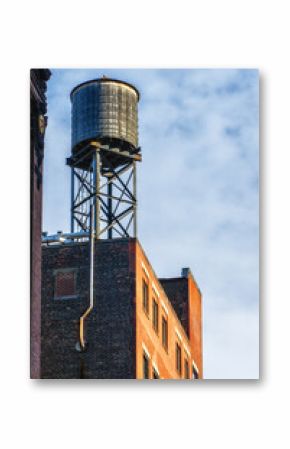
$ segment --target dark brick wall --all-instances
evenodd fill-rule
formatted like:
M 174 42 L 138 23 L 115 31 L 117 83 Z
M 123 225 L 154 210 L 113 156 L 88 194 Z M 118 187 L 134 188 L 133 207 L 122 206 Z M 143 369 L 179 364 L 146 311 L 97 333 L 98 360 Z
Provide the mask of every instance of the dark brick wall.
M 191 354 L 199 370 L 199 377 L 202 378 L 203 374 L 203 370 L 202 355 L 203 351 L 202 344 L 202 299 L 200 290 L 190 270 L 185 267 L 182 271 L 182 277 L 169 279 L 159 279 L 170 301 L 174 308 L 177 315 L 187 334 L 190 341 Z
M 89 247 L 88 243 L 52 246 L 43 248 L 42 291 L 42 355 L 41 378 L 77 378 L 122 379 L 135 378 L 135 239 L 118 239 L 97 241 L 95 247 L 95 274 L 94 278 L 95 294 L 95 308 L 85 321 L 86 339 L 88 343 L 87 350 L 83 353 L 76 352 L 75 346 L 79 336 L 79 319 L 89 305 Z M 54 299 L 54 274 L 56 269 L 71 268 L 76 269 L 76 299 Z
M 40 378 L 41 338 L 41 238 L 42 216 L 42 181 L 44 146 L 44 140 L 46 120 L 46 84 L 50 76 L 50 71 L 46 69 L 32 69 L 30 75 L 30 243 L 30 329 L 30 374 L 31 378 Z
M 159 280 L 175 311 L 188 336 L 189 336 L 189 303 L 188 299 L 189 295 L 188 286 L 188 278 L 172 278 L 170 279 L 159 279 Z

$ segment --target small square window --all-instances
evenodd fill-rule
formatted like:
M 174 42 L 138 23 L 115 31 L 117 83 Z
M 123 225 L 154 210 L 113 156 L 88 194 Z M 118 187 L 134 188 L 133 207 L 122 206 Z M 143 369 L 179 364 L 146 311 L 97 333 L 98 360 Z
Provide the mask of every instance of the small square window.
M 145 379 L 149 379 L 149 359 L 145 352 L 143 352 L 143 378 Z
M 58 270 L 55 274 L 55 285 L 54 296 L 56 299 L 67 298 L 74 298 L 76 295 L 76 274 L 75 270 Z
M 162 342 L 163 346 L 167 352 L 168 348 L 168 323 L 167 319 L 163 316 L 162 319 Z
M 189 371 L 189 363 L 187 359 L 185 359 L 184 362 L 184 377 L 185 379 L 189 379 L 190 378 Z
M 193 364 L 192 373 L 192 378 L 195 379 L 199 379 L 198 371 L 197 370 Z
M 153 379 L 160 379 L 159 373 L 157 371 L 153 366 L 153 370 L 152 375 Z
M 179 374 L 180 376 L 181 374 L 182 369 L 181 364 L 181 347 L 177 342 L 176 345 L 176 369 Z
M 149 313 L 149 298 L 148 287 L 148 283 L 143 279 L 142 289 L 143 303 L 143 309 L 147 315 L 148 317 Z
M 159 326 L 159 307 L 157 302 L 153 297 L 152 308 L 152 319 L 153 327 L 156 333 L 158 334 Z

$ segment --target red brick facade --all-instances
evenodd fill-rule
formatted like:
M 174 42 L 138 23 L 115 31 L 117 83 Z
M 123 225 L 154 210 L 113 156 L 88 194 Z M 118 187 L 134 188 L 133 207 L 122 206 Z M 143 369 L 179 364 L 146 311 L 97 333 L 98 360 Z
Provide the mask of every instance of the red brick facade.
M 144 357 L 148 359 L 149 367 L 149 378 L 154 378 L 154 371 L 158 373 L 159 378 L 166 379 L 183 379 L 187 377 L 192 378 L 195 370 L 202 378 L 202 364 L 201 313 L 200 309 L 194 307 L 194 297 L 201 306 L 201 297 L 191 276 L 173 279 L 174 288 L 172 285 L 169 295 L 164 287 L 172 279 L 164 280 L 158 280 L 141 246 L 137 243 L 136 248 L 136 365 L 136 378 L 141 380 L 144 376 L 143 369 Z M 143 298 L 144 294 L 143 289 L 144 281 L 148 287 L 148 309 L 144 308 Z M 167 342 L 163 341 L 163 323 L 167 329 Z M 158 310 L 158 327 L 154 326 L 155 318 L 154 310 Z M 179 314 L 177 310 L 184 311 Z M 170 302 L 173 297 L 174 303 Z

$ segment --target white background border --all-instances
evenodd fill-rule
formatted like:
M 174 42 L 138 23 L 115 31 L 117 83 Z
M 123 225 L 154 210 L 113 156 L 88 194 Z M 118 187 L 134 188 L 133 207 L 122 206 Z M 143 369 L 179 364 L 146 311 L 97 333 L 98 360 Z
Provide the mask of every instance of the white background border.
M 173 448 L 188 447 L 233 449 L 264 446 L 288 447 L 289 395 L 289 281 L 289 153 L 289 82 L 289 15 L 286 1 L 279 0 L 266 2 L 210 0 L 169 2 L 147 1 L 71 1 L 59 2 L 2 2 L 1 10 L 1 136 L 2 171 L 1 176 L 1 226 L 2 248 L 1 331 L 2 353 L 1 362 L 2 448 L 26 447 L 46 449 L 99 447 L 110 448 L 152 447 Z M 29 91 L 29 67 L 94 67 L 106 67 L 259 67 L 261 81 L 261 381 L 208 381 L 191 383 L 169 382 L 154 383 L 86 381 L 29 381 Z

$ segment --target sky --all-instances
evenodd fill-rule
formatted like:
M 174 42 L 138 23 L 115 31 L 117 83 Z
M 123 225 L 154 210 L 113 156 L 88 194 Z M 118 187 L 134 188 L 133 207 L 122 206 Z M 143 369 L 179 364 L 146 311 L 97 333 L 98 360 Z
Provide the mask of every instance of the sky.
M 142 150 L 143 161 L 137 166 L 138 212 L 138 237 L 158 277 L 180 276 L 182 267 L 190 267 L 203 295 L 203 329 L 204 377 L 208 379 L 255 379 L 259 377 L 259 72 L 253 69 L 99 69 L 55 69 L 48 83 L 48 126 L 46 132 L 44 171 L 44 207 L 43 230 L 54 233 L 58 230 L 70 231 L 70 170 L 65 164 L 65 158 L 70 156 L 70 92 L 76 84 L 105 75 L 133 83 L 141 93 L 139 107 L 139 144 Z

